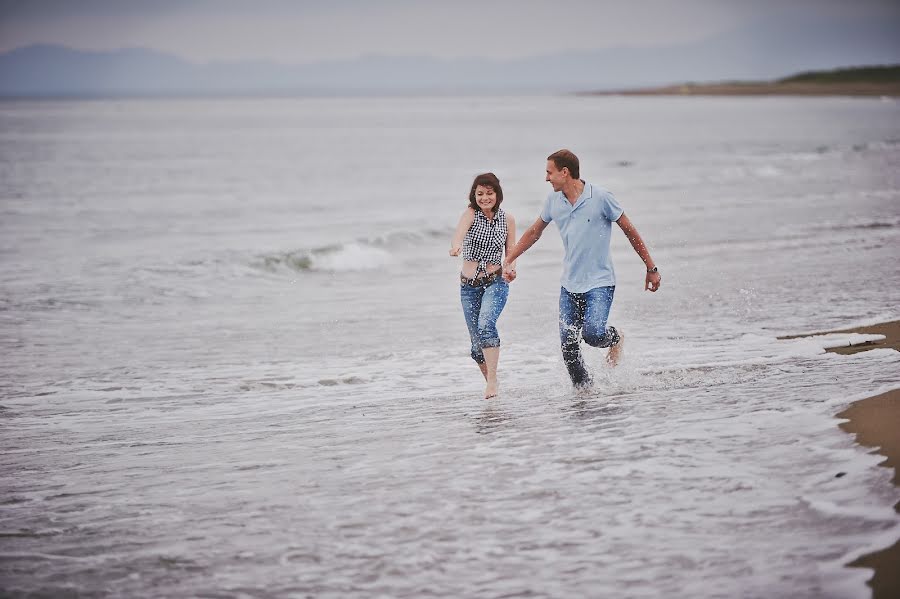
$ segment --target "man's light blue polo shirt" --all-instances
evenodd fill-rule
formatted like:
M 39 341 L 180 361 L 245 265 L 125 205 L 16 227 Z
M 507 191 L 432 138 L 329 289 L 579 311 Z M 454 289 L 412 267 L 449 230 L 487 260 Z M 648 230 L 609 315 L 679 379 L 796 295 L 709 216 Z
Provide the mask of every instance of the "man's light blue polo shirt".
M 608 190 L 584 182 L 584 190 L 573 206 L 562 192 L 553 192 L 548 196 L 540 217 L 546 224 L 555 221 L 559 229 L 565 250 L 561 285 L 571 293 L 584 293 L 594 288 L 615 285 L 615 275 L 610 254 L 610 242 L 613 222 L 621 217 L 623 210 Z

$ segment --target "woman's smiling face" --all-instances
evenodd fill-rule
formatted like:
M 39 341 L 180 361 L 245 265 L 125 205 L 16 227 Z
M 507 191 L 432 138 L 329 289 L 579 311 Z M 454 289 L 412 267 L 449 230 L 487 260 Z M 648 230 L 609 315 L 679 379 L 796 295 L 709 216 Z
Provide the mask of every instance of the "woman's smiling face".
M 496 194 L 493 188 L 489 186 L 478 185 L 475 190 L 475 199 L 477 204 L 481 209 L 483 211 L 493 211 L 496 204 L 497 198 Z

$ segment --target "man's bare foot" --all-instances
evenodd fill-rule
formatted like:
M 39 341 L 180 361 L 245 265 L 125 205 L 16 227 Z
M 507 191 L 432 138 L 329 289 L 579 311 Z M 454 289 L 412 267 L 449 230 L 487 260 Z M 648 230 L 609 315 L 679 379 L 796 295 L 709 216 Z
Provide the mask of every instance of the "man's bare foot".
M 624 335 L 618 330 L 619 342 L 609 348 L 606 359 L 610 366 L 616 367 L 622 358 Z
M 492 382 L 488 382 L 485 392 L 485 399 L 489 399 L 497 396 L 498 392 L 498 384 L 496 380 Z
M 583 398 L 591 396 L 593 393 L 594 389 L 592 381 L 584 384 L 574 386 L 574 393 L 576 397 Z

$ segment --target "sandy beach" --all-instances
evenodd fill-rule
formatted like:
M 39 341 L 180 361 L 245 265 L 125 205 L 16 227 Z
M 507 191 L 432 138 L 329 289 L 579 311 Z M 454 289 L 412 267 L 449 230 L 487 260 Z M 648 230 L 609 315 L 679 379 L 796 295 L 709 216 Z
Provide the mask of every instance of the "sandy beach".
M 900 486 L 900 398 L 900 388 L 889 392 L 855 402 L 835 416 L 849 420 L 840 424 L 841 429 L 856 436 L 857 442 L 868 447 L 877 448 L 877 452 L 886 458 L 881 465 L 894 469 L 893 483 Z M 900 569 L 896 568 L 900 560 L 900 539 L 895 544 L 882 550 L 864 556 L 848 565 L 855 567 L 873 568 L 874 574 L 869 583 L 876 599 L 900 596 Z M 885 334 L 885 340 L 857 346 L 827 350 L 836 353 L 847 354 L 879 348 L 889 348 L 900 351 L 900 320 L 876 325 L 829 332 L 838 333 Z M 900 513 L 900 501 L 894 507 Z

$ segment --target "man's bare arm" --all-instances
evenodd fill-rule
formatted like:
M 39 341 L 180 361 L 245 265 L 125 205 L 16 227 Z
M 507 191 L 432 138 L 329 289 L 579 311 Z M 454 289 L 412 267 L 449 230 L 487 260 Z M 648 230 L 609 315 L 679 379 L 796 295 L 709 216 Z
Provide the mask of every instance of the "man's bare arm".
M 659 272 L 648 272 L 657 268 L 646 245 L 634 225 L 627 216 L 623 213 L 616 222 L 623 231 L 634 249 L 646 266 L 647 272 L 645 280 L 645 289 L 654 292 L 659 289 L 661 278 Z
M 507 253 L 506 264 L 514 262 L 517 258 L 535 244 L 548 224 L 539 217 L 528 229 L 526 229 L 513 249 Z

